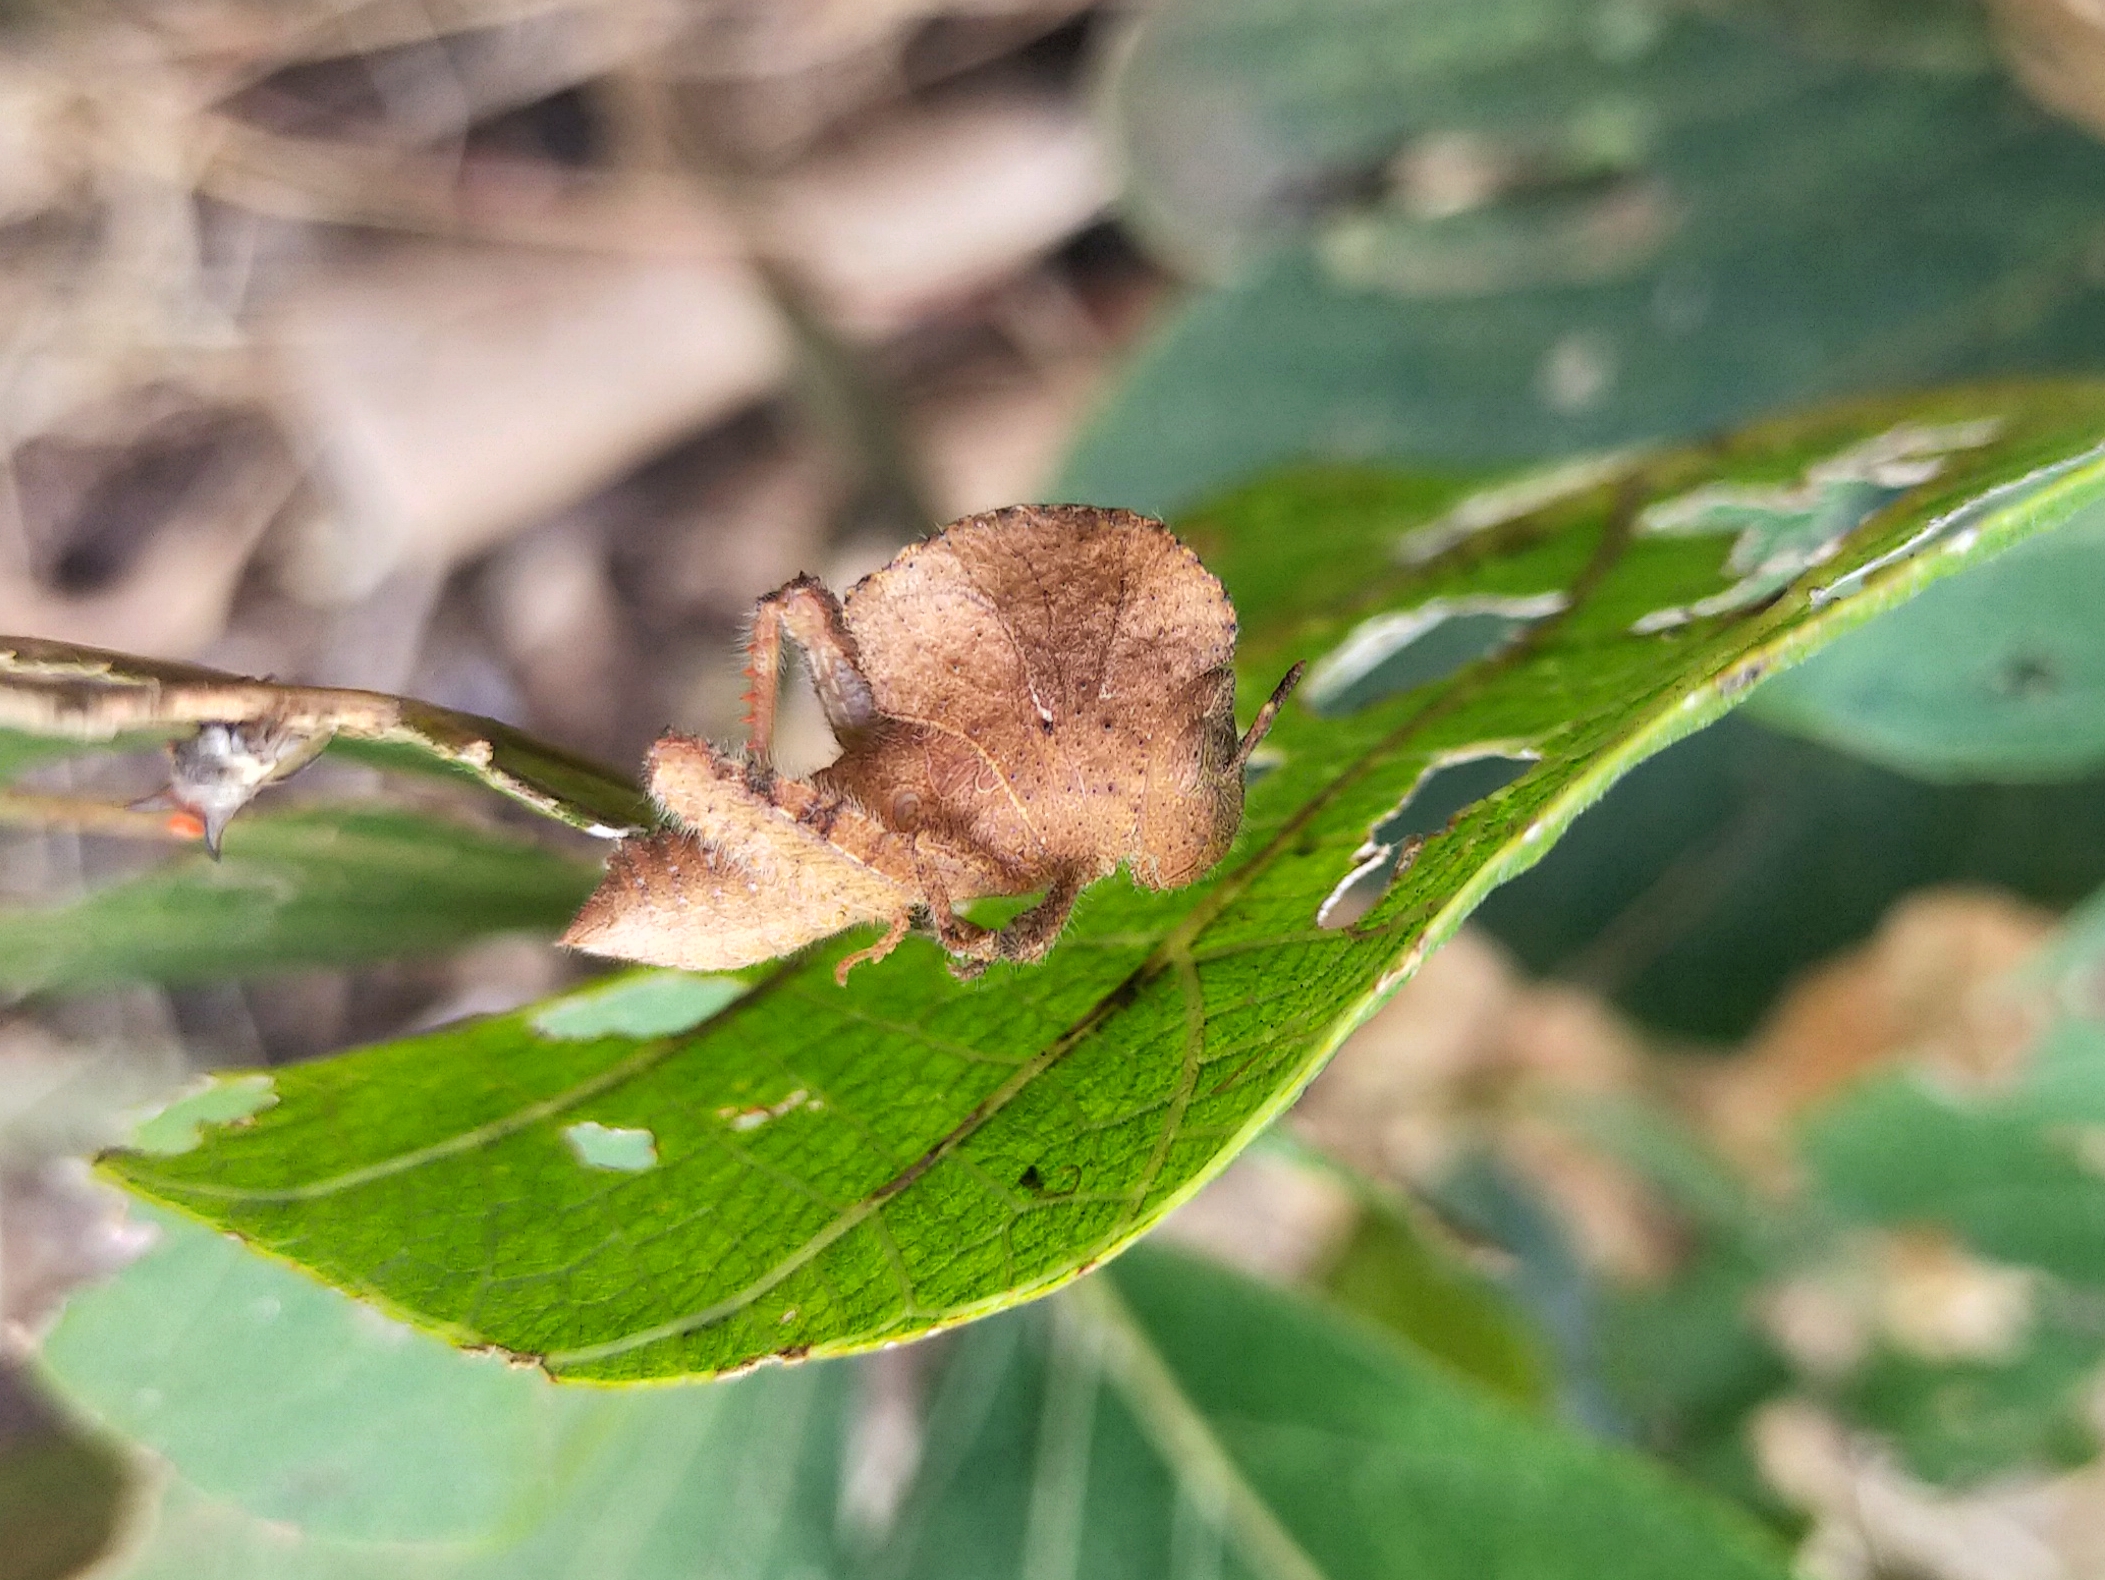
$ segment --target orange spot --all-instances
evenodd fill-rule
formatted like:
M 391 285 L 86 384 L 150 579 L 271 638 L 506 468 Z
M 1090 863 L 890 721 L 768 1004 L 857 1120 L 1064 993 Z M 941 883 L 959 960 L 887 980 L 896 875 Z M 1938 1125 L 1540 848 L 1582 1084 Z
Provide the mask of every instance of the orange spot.
M 206 830 L 204 821 L 195 814 L 187 811 L 179 810 L 168 812 L 163 821 L 164 830 L 172 837 L 187 840 L 203 840 Z

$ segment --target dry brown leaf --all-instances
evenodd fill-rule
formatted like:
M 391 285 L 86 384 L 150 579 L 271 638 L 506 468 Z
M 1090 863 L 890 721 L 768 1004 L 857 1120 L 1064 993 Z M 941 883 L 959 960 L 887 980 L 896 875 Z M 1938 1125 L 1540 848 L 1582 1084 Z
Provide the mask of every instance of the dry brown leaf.
M 200 190 L 223 202 L 284 220 L 371 227 L 482 244 L 644 259 L 724 261 L 742 258 L 746 246 L 727 209 L 683 175 L 648 170 L 598 171 L 506 156 L 459 156 L 286 135 L 229 120 L 214 120 L 198 179 Z
M 1557 1212 L 1588 1264 L 1626 1282 L 1653 1278 L 1668 1270 L 1680 1246 L 1672 1225 L 1642 1182 L 1627 1169 L 1582 1142 L 1545 1110 L 1544 1099 L 1631 1092 L 1644 1080 L 1642 1044 L 1606 1004 L 1577 988 L 1527 982 L 1494 942 L 1467 928 L 1430 957 L 1417 975 L 1344 1047 L 1296 1107 L 1293 1123 L 1317 1145 L 1381 1179 L 1408 1186 L 1428 1186 L 1473 1147 L 1489 1146 Z
M 311 136 L 347 137 L 405 147 L 425 146 L 463 135 L 474 121 L 538 100 L 618 67 L 652 47 L 662 48 L 672 30 L 671 17 L 650 7 L 516 1 L 482 14 L 426 11 L 418 27 L 411 7 L 360 6 L 347 9 L 334 27 L 309 30 L 276 53 L 275 66 L 241 87 L 219 107 L 232 119 Z M 383 13 L 396 9 L 395 27 L 386 28 Z
M 689 65 L 721 77 L 765 78 L 792 75 L 881 46 L 896 45 L 927 24 L 946 18 L 984 20 L 1037 18 L 1049 25 L 1085 8 L 1093 0 L 709 0 L 692 43 L 705 48 Z
M 902 116 L 837 153 L 807 161 L 766 190 L 759 219 L 766 250 L 791 265 L 843 328 L 865 335 L 886 335 L 967 300 L 1031 264 L 1097 218 L 1115 196 L 1115 182 L 1096 135 L 1079 106 L 1060 97 L 1011 93 L 956 100 Z
M 1989 5 L 2005 55 L 2020 84 L 2039 102 L 2098 131 L 2105 131 L 2105 10 L 2092 0 L 1991 0 Z
M 714 457 L 699 479 L 683 476 L 662 487 L 646 485 L 635 490 L 636 512 L 612 547 L 638 556 L 627 574 L 651 622 L 668 626 L 742 619 L 761 596 L 825 554 L 822 528 L 837 499 L 833 470 L 817 446 L 747 435 L 735 449 Z
M 2105 1508 L 2105 1475 L 2097 1466 L 2059 1477 L 2024 1476 L 1965 1494 L 1944 1494 L 1910 1477 L 1878 1446 L 1850 1436 L 1840 1423 L 1810 1403 L 1784 1398 L 1761 1407 L 1750 1426 L 1751 1444 L 1765 1480 L 1785 1499 L 1811 1516 L 1813 1527 L 1798 1551 L 1798 1571 L 1810 1580 L 1872 1580 L 1901 1573 L 1931 1580 L 2075 1580 L 2098 1573 L 2094 1563 L 2101 1549 L 2099 1510 Z
M 1235 616 L 1218 582 L 1161 524 L 1128 512 L 1076 506 L 1021 506 L 967 519 L 908 549 L 837 602 L 817 581 L 801 577 L 760 603 L 750 650 L 753 714 L 749 756 L 739 761 L 702 742 L 669 736 L 653 751 L 648 782 L 677 827 L 626 841 L 564 941 L 591 952 L 690 969 L 726 969 L 774 957 L 863 921 L 889 925 L 885 938 L 838 968 L 888 954 L 918 911 L 967 971 L 992 959 L 1037 960 L 1052 946 L 1082 888 L 1124 866 L 1143 887 L 1172 889 L 1194 881 L 1221 859 L 1241 822 L 1243 767 L 1299 670 L 1289 676 L 1239 743 L 1233 725 Z M 842 755 L 805 781 L 769 769 L 783 632 L 801 648 Z M 954 901 L 1043 890 L 1045 899 L 1000 930 L 989 932 L 955 913 Z
M 705 120 L 712 140 L 754 165 L 774 165 L 795 157 L 847 118 L 933 80 L 982 63 L 1055 28 L 1091 6 L 1095 0 L 710 0 L 672 52 L 666 69 L 694 89 L 695 109 Z
M 271 329 L 293 414 L 310 439 L 338 507 L 335 521 L 305 547 L 294 580 L 311 595 L 334 601 L 358 595 L 403 563 L 451 564 L 583 497 L 672 439 L 770 391 L 788 369 L 788 343 L 763 290 L 741 266 L 506 254 L 423 245 L 311 283 L 283 305 Z
M 222 632 L 236 585 L 258 542 L 293 496 L 301 471 L 283 441 L 256 413 L 198 407 L 176 391 L 145 389 L 77 415 L 70 426 L 40 435 L 16 449 L 10 469 L 22 540 L 13 566 L 0 573 L 0 628 L 83 645 L 120 647 L 152 656 L 189 657 L 201 651 Z
M 46 64 L 18 57 L 0 60 L 0 146 L 7 154 L 0 162 L 0 223 L 14 223 L 63 202 L 82 177 L 78 129 L 71 123 L 80 109 L 68 83 Z
M 1029 494 L 1052 475 L 1062 449 L 1097 389 L 1099 365 L 1075 361 L 1034 376 L 958 378 L 919 404 L 912 419 L 934 500 L 948 514 L 965 515 L 991 508 L 1000 501 Z
M 1702 1073 L 1693 1082 L 1694 1099 L 1721 1147 L 1768 1179 L 1783 1178 L 1788 1124 L 1799 1113 L 1868 1071 L 1905 1056 L 1956 1080 L 1977 1082 L 2007 1073 L 2029 1043 L 2034 1026 L 2021 998 L 2005 987 L 2006 976 L 2048 936 L 2054 924 L 2050 914 L 2009 896 L 1987 890 L 1945 889 L 1923 891 L 1898 901 L 1867 944 L 1815 969 L 1787 991 L 1740 1057 Z
M 495 555 L 480 580 L 484 606 L 530 704 L 531 719 L 539 731 L 577 750 L 597 754 L 609 751 L 618 741 L 622 710 L 608 705 L 632 686 L 639 662 L 608 577 L 605 549 L 598 523 L 583 513 L 574 513 L 522 537 Z

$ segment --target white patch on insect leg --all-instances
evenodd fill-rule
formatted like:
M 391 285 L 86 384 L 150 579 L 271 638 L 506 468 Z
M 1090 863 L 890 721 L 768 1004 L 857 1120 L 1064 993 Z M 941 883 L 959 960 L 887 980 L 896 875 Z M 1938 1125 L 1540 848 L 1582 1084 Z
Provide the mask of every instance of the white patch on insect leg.
M 202 824 L 206 846 L 216 857 L 226 826 L 266 786 L 290 776 L 313 760 L 329 742 L 330 731 L 301 732 L 269 720 L 203 723 L 192 737 L 175 743 L 170 750 L 170 780 L 166 789 L 145 802 L 163 804 L 191 814 Z

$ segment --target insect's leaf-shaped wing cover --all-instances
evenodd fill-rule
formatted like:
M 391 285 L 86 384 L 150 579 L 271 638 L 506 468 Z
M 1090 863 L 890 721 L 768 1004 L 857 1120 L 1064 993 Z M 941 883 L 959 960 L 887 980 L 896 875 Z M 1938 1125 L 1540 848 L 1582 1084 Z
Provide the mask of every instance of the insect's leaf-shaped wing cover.
M 1106 872 L 1121 859 L 1181 871 L 1216 857 L 1217 789 L 1202 770 L 1232 749 L 1232 664 L 1237 622 L 1220 584 L 1165 527 L 1130 512 L 1081 506 L 1025 506 L 968 518 L 901 555 L 852 589 L 843 609 L 882 714 L 924 725 L 939 738 L 930 748 L 957 763 L 946 799 L 995 848 L 1041 847 L 1051 859 Z M 1156 803 L 1177 809 L 1166 820 Z

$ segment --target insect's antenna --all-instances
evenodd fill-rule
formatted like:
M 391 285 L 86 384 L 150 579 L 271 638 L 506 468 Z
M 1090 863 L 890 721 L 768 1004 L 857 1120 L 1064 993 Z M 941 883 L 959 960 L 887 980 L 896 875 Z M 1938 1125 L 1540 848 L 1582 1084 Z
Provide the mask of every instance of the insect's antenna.
M 1270 730 L 1281 707 L 1300 681 L 1307 666 L 1305 661 L 1298 661 L 1286 674 L 1260 709 L 1248 730 L 1241 739 L 1233 760 L 1233 767 L 1238 771 L 1245 767 L 1251 755 Z

